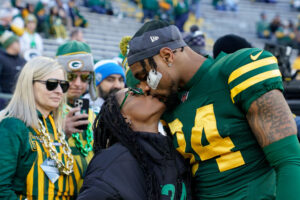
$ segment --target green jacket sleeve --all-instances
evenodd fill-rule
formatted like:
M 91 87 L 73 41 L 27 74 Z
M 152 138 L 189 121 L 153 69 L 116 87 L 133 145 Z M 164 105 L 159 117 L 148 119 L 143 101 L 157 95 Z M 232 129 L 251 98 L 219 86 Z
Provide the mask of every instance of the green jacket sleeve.
M 269 162 L 274 168 L 276 172 L 276 200 L 299 200 L 300 194 L 300 146 L 296 134 L 291 136 L 287 137 L 273 143 L 263 148 L 266 155 L 266 157 Z
M 13 123 L 17 120 L 5 119 L 0 122 L 0 182 L 0 199 L 6 199 L 13 200 L 17 199 L 16 190 L 14 186 L 14 179 L 16 175 L 17 167 L 19 165 L 20 157 L 22 157 L 22 152 L 24 151 L 23 147 L 24 143 L 24 139 L 26 138 L 26 131 L 28 133 L 25 125 L 21 126 L 19 121 L 19 124 Z

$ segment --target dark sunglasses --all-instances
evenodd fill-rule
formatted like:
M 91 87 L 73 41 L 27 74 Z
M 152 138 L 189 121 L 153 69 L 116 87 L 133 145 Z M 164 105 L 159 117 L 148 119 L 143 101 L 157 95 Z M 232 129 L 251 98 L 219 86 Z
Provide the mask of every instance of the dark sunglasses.
M 142 89 L 140 88 L 128 88 L 128 89 L 125 94 L 125 96 L 120 106 L 120 110 L 121 110 L 126 100 L 129 95 L 129 93 L 132 93 L 134 95 L 144 95 L 144 93 Z
M 86 82 L 91 80 L 91 74 L 82 74 L 78 75 L 74 73 L 67 73 L 67 77 L 68 81 L 72 81 L 75 80 L 79 75 L 80 77 L 80 78 L 82 82 Z
M 46 85 L 47 90 L 51 91 L 57 88 L 59 84 L 63 92 L 64 93 L 68 91 L 69 87 L 69 82 L 64 80 L 53 79 L 49 79 L 45 81 L 43 80 L 35 80 L 32 82 L 38 82 L 42 83 Z

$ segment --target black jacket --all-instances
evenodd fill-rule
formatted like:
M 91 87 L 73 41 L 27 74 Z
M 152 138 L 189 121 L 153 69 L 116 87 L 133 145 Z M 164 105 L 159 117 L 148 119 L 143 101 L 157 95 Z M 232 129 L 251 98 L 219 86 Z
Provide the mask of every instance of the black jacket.
M 0 92 L 7 93 L 13 93 L 18 76 L 21 70 L 26 62 L 23 58 L 18 55 L 11 55 L 7 53 L 6 52 L 6 51 L 0 48 Z
M 78 200 L 97 200 L 113 199 L 136 200 L 143 200 L 147 199 L 146 190 L 146 182 L 142 171 L 137 161 L 127 148 L 119 143 L 117 143 L 95 155 L 88 167 L 82 188 L 78 197 Z M 174 199 L 191 199 L 190 184 L 190 174 L 186 164 L 182 157 L 174 148 L 171 141 L 168 137 L 152 133 L 139 133 L 137 141 L 146 151 L 152 158 L 151 166 L 161 186 L 161 199 L 166 200 Z M 185 192 L 181 192 L 185 189 L 187 198 L 181 198 Z

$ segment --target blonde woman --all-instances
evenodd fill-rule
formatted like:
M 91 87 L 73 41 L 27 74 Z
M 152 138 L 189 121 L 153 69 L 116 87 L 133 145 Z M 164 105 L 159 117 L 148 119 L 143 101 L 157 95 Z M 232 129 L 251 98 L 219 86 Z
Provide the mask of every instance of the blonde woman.
M 44 57 L 38 57 L 29 61 L 24 67 L 20 73 L 12 99 L 6 108 L 0 112 L 0 199 L 75 199 L 76 193 L 76 179 L 75 174 L 79 174 L 77 166 L 74 160 L 62 129 L 62 118 L 61 112 L 62 106 L 65 101 L 65 93 L 67 92 L 69 85 L 65 78 L 66 75 L 61 65 L 52 59 Z

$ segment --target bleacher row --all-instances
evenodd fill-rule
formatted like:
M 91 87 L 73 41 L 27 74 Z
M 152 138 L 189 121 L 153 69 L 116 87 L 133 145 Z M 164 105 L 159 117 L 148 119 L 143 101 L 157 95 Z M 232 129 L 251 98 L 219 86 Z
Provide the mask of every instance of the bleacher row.
M 80 7 L 82 13 L 88 21 L 89 25 L 87 28 L 83 29 L 84 38 L 91 47 L 93 55 L 96 60 L 112 58 L 118 56 L 119 52 L 119 43 L 122 37 L 126 35 L 133 35 L 136 30 L 142 25 L 135 20 L 137 19 L 129 18 L 119 18 L 114 16 L 102 15 L 94 13 L 90 13 L 86 7 Z M 44 39 L 44 55 L 47 56 L 53 57 L 58 46 L 57 42 L 53 39 Z
M 255 24 L 259 19 L 260 13 L 265 12 L 267 15 L 269 22 L 277 14 L 281 15 L 281 19 L 292 19 L 296 23 L 298 12 L 292 12 L 290 8 L 289 0 L 280 0 L 274 4 L 270 4 L 258 2 L 254 2 L 249 0 L 239 0 L 238 12 L 222 11 L 216 11 L 211 5 L 211 0 L 202 0 L 201 6 L 201 10 L 204 16 L 205 21 L 203 31 L 215 40 L 216 39 L 221 36 L 229 33 L 233 33 L 244 37 L 251 42 L 254 46 L 262 48 L 266 40 L 258 39 L 255 33 Z

